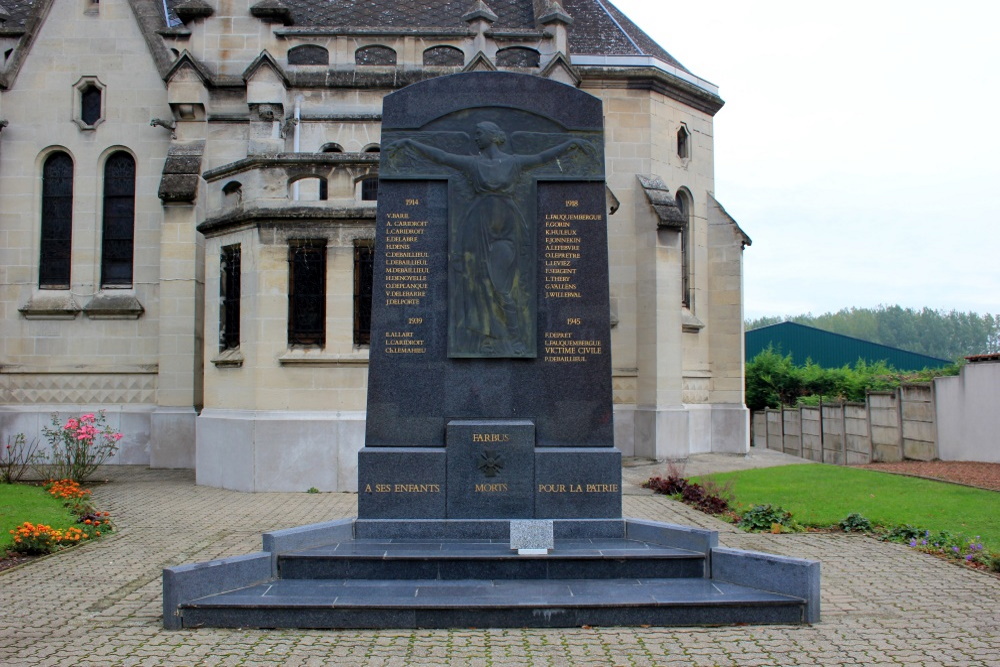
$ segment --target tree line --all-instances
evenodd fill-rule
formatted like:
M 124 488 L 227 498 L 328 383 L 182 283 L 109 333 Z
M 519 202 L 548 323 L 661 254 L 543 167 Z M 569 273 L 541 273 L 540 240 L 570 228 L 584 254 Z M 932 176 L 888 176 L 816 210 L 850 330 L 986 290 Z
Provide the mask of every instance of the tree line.
M 886 306 L 882 305 L 875 308 L 847 308 L 815 316 L 811 314 L 783 317 L 763 317 L 746 321 L 746 330 L 751 330 L 788 321 L 913 352 L 950 360 L 957 360 L 970 355 L 1000 353 L 1000 314 L 993 315 L 968 312 L 904 308 L 898 305 Z

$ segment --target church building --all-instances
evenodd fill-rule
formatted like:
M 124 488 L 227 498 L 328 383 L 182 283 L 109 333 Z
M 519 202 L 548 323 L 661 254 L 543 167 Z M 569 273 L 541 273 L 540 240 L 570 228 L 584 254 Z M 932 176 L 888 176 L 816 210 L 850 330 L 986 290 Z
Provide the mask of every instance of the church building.
M 418 81 L 464 71 L 507 71 L 548 78 L 602 99 L 605 124 L 615 446 L 626 456 L 673 460 L 702 452 L 746 453 L 750 431 L 743 390 L 742 253 L 750 240 L 714 197 L 713 117 L 723 106 L 717 87 L 688 70 L 606 0 L 0 0 L 0 436 L 39 437 L 52 418 L 105 409 L 110 423 L 125 434 L 113 463 L 195 469 L 197 483 L 243 491 L 356 491 L 357 453 L 364 444 L 374 237 L 383 96 Z

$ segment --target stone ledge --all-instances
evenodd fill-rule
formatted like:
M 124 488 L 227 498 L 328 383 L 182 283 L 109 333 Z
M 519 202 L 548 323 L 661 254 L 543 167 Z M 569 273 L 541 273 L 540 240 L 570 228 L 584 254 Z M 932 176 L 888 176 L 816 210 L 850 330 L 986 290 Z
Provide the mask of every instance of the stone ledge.
M 82 309 L 89 319 L 97 320 L 128 319 L 132 320 L 140 318 L 144 312 L 144 308 L 134 293 L 130 291 L 99 291 Z
M 368 349 L 363 349 L 347 354 L 329 353 L 315 349 L 291 349 L 277 358 L 281 366 L 299 365 L 356 366 L 368 365 L 369 360 Z
M 243 355 L 239 348 L 231 348 L 221 352 L 210 361 L 218 368 L 233 368 L 242 367 L 245 360 Z
M 38 290 L 33 294 L 25 305 L 18 309 L 25 319 L 34 320 L 73 320 L 82 308 L 77 304 L 69 290 L 51 291 Z
M 682 331 L 686 333 L 697 333 L 706 326 L 704 323 L 686 308 L 684 308 L 682 312 Z

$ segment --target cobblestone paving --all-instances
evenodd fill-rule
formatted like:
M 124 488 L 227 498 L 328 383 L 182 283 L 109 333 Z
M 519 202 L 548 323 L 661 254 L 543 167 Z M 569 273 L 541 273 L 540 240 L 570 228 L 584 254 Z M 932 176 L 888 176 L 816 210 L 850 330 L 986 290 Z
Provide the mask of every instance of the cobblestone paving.
M 5 665 L 529 665 L 1000 665 L 1000 580 L 894 545 L 843 534 L 749 535 L 661 496 L 625 496 L 626 515 L 718 529 L 724 545 L 821 560 L 823 573 L 823 622 L 810 627 L 644 628 L 586 628 L 551 630 L 328 631 L 188 630 L 169 632 L 161 628 L 161 569 L 166 566 L 252 552 L 260 548 L 260 532 L 356 514 L 355 494 L 246 494 L 195 486 L 191 472 L 114 468 L 109 484 L 93 487 L 96 504 L 112 513 L 120 530 L 113 536 L 0 574 L 0 664 Z

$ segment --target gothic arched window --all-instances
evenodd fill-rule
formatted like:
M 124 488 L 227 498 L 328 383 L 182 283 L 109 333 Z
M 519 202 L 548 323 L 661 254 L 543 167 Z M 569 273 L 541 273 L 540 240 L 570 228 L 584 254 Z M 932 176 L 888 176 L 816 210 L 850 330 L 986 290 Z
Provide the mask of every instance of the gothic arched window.
M 691 240 L 692 210 L 690 194 L 685 190 L 679 190 L 675 199 L 678 208 L 686 220 L 680 231 L 681 277 L 681 298 L 683 306 L 691 308 Z
M 132 285 L 133 277 L 133 262 L 136 170 L 135 161 L 129 153 L 119 151 L 112 154 L 105 163 L 104 182 L 101 275 L 101 286 L 127 287 Z
M 70 284 L 72 223 L 73 191 L 73 171 L 74 167 L 72 158 L 66 152 L 55 152 L 46 159 L 43 166 L 42 184 L 41 235 L 39 270 L 39 287 L 50 289 L 68 289 Z

